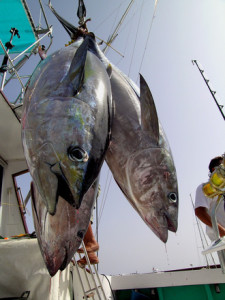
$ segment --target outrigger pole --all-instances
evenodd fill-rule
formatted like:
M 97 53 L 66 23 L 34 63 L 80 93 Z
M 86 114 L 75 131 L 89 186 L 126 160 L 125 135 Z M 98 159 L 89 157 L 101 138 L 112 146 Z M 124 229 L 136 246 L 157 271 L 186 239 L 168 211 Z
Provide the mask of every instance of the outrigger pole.
M 130 9 L 132 4 L 133 4 L 134 0 L 131 0 L 126 10 L 122 16 L 117 26 L 112 34 L 108 39 L 106 45 L 106 46 L 102 51 L 104 54 L 108 48 L 114 40 L 116 38 L 119 28 L 122 24 L 124 19 L 128 13 Z
M 205 78 L 204 73 L 203 75 L 204 71 L 201 67 L 200 69 L 200 67 L 196 60 L 192 60 L 193 66 L 195 63 L 200 72 L 210 92 L 213 98 L 214 99 L 217 106 L 219 110 L 222 115 L 222 116 L 225 121 L 225 116 L 223 112 L 223 105 L 220 105 L 217 100 L 215 96 L 216 92 L 217 91 L 213 91 L 210 87 L 209 84 L 209 80 Z

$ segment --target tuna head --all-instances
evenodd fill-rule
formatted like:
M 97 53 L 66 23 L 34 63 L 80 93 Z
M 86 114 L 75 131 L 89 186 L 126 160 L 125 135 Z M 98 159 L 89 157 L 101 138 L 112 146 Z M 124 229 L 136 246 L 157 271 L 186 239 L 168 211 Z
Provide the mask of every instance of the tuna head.
M 109 77 L 103 65 L 97 57 L 88 51 L 89 42 L 93 37 L 88 36 L 77 49 L 73 45 L 72 52 L 76 53 L 71 59 L 71 47 L 61 52 L 57 52 L 48 58 L 33 74 L 32 79 L 25 96 L 24 103 L 22 134 L 25 155 L 34 183 L 50 214 L 55 215 L 58 197 L 65 199 L 72 207 L 79 208 L 84 195 L 98 176 L 110 138 L 111 102 L 111 89 Z M 60 68 L 59 75 L 55 72 Z M 68 61 L 64 58 L 68 56 Z M 64 73 L 60 71 L 65 69 Z
M 25 146 L 28 152 L 26 156 L 31 174 L 39 192 L 46 204 L 49 213 L 54 214 L 59 196 L 63 197 L 68 203 L 77 208 L 80 206 L 80 202 L 81 195 L 83 189 L 83 183 L 87 170 L 92 148 L 93 133 L 91 131 L 94 121 L 90 107 L 83 102 L 77 100 L 74 104 L 74 99 L 69 97 L 67 99 L 60 97 L 56 99 L 49 98 L 39 104 L 38 109 L 38 113 L 33 112 L 29 114 L 29 119 L 33 118 L 32 122 L 33 128 L 30 126 L 24 130 L 24 137 L 26 142 Z
M 54 276 L 58 270 L 64 270 L 71 260 L 74 254 L 80 246 L 89 224 L 94 202 L 96 198 L 98 189 L 98 178 L 85 195 L 79 209 L 72 209 L 69 203 L 64 201 L 63 197 L 59 197 L 56 211 L 54 216 L 48 213 L 46 206 L 34 183 L 31 184 L 32 205 L 35 228 L 44 261 L 51 276 Z
M 128 185 L 134 204 L 142 218 L 157 236 L 165 243 L 168 237 L 168 230 L 176 232 L 177 228 L 178 206 L 178 193 L 176 172 L 171 152 L 168 145 L 164 132 L 159 123 L 155 106 L 152 96 L 147 84 L 141 75 L 140 82 L 141 121 L 142 131 L 142 143 L 139 150 L 134 152 L 127 161 L 126 166 L 126 174 Z
M 168 229 L 176 233 L 177 227 L 178 197 L 176 174 L 171 156 L 169 152 L 166 149 L 158 147 L 159 148 L 151 148 L 142 150 L 131 156 L 127 162 L 126 169 L 127 180 L 130 194 L 131 193 L 134 204 L 142 218 L 157 236 L 164 242 L 166 242 L 168 237 Z

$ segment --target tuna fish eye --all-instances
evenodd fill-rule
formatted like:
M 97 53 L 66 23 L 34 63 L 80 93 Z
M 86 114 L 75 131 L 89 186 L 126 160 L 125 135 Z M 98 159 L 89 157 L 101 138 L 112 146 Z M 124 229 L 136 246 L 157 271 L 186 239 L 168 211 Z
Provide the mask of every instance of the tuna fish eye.
M 166 196 L 168 197 L 170 202 L 172 203 L 176 203 L 177 201 L 177 197 L 176 193 L 172 192 L 171 192 Z
M 88 155 L 86 151 L 81 148 L 77 146 L 70 146 L 68 149 L 68 155 L 70 160 L 73 161 L 86 162 L 88 159 Z

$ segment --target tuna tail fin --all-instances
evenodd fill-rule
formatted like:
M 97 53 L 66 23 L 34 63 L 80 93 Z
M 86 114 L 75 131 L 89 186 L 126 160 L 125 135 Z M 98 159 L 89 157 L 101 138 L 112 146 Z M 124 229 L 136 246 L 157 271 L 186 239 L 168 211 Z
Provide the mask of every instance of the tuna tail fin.
M 77 38 L 78 32 L 78 28 L 73 25 L 60 16 L 55 10 L 52 5 L 50 1 L 49 0 L 49 4 L 48 5 L 51 10 L 56 17 L 62 25 L 67 32 L 73 41 L 73 38 L 74 40 L 76 36 Z
M 157 112 L 153 98 L 153 97 L 149 88 L 145 80 L 141 74 L 140 75 L 140 94 L 141 114 L 141 120 L 142 130 L 144 131 L 148 131 L 150 135 L 154 140 L 157 145 L 158 145 L 159 141 L 159 123 L 158 119 Z

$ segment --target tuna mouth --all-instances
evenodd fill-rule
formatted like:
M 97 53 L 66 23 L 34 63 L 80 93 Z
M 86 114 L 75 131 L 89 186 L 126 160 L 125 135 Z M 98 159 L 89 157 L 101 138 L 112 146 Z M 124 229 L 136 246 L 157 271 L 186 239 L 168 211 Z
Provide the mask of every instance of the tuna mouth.
M 167 213 L 164 213 L 164 216 L 166 220 L 168 228 L 169 231 L 176 232 L 177 230 L 177 222 L 169 217 Z
M 71 260 L 74 254 L 79 247 L 89 222 L 89 217 L 86 221 L 80 220 L 80 214 L 66 201 L 61 197 L 58 198 L 58 202 L 55 214 L 51 215 L 47 210 L 45 203 L 32 182 L 31 187 L 32 205 L 35 229 L 37 236 L 39 246 L 46 266 L 49 272 L 50 276 L 54 276 L 57 272 L 59 270 L 63 271 L 67 266 Z
M 168 230 L 174 232 L 178 231 L 177 230 L 177 223 L 165 210 L 162 214 L 151 217 L 148 219 L 146 216 L 144 219 L 147 224 L 161 241 L 165 243 L 167 242 L 168 236 Z
M 57 257 L 53 259 L 52 258 L 50 253 L 49 255 L 47 251 L 44 251 L 44 257 L 43 257 L 45 261 L 46 266 L 51 277 L 52 277 L 56 274 L 58 270 L 64 270 L 67 265 L 67 258 L 68 260 L 67 250 L 65 246 L 64 248 L 60 250 L 64 252 L 64 254 L 63 256 L 61 252 L 60 259 Z
M 56 274 L 58 270 L 59 270 L 63 271 L 66 267 L 68 263 L 68 256 L 66 247 L 63 248 L 64 256 L 64 258 L 63 259 L 62 255 L 53 260 L 49 257 L 45 257 L 46 259 L 46 265 L 50 275 L 52 277 Z
M 166 226 L 165 217 L 161 218 L 161 222 L 156 218 L 149 220 L 148 220 L 146 216 L 144 219 L 147 224 L 161 241 L 165 243 L 167 242 L 168 236 L 168 227 Z

